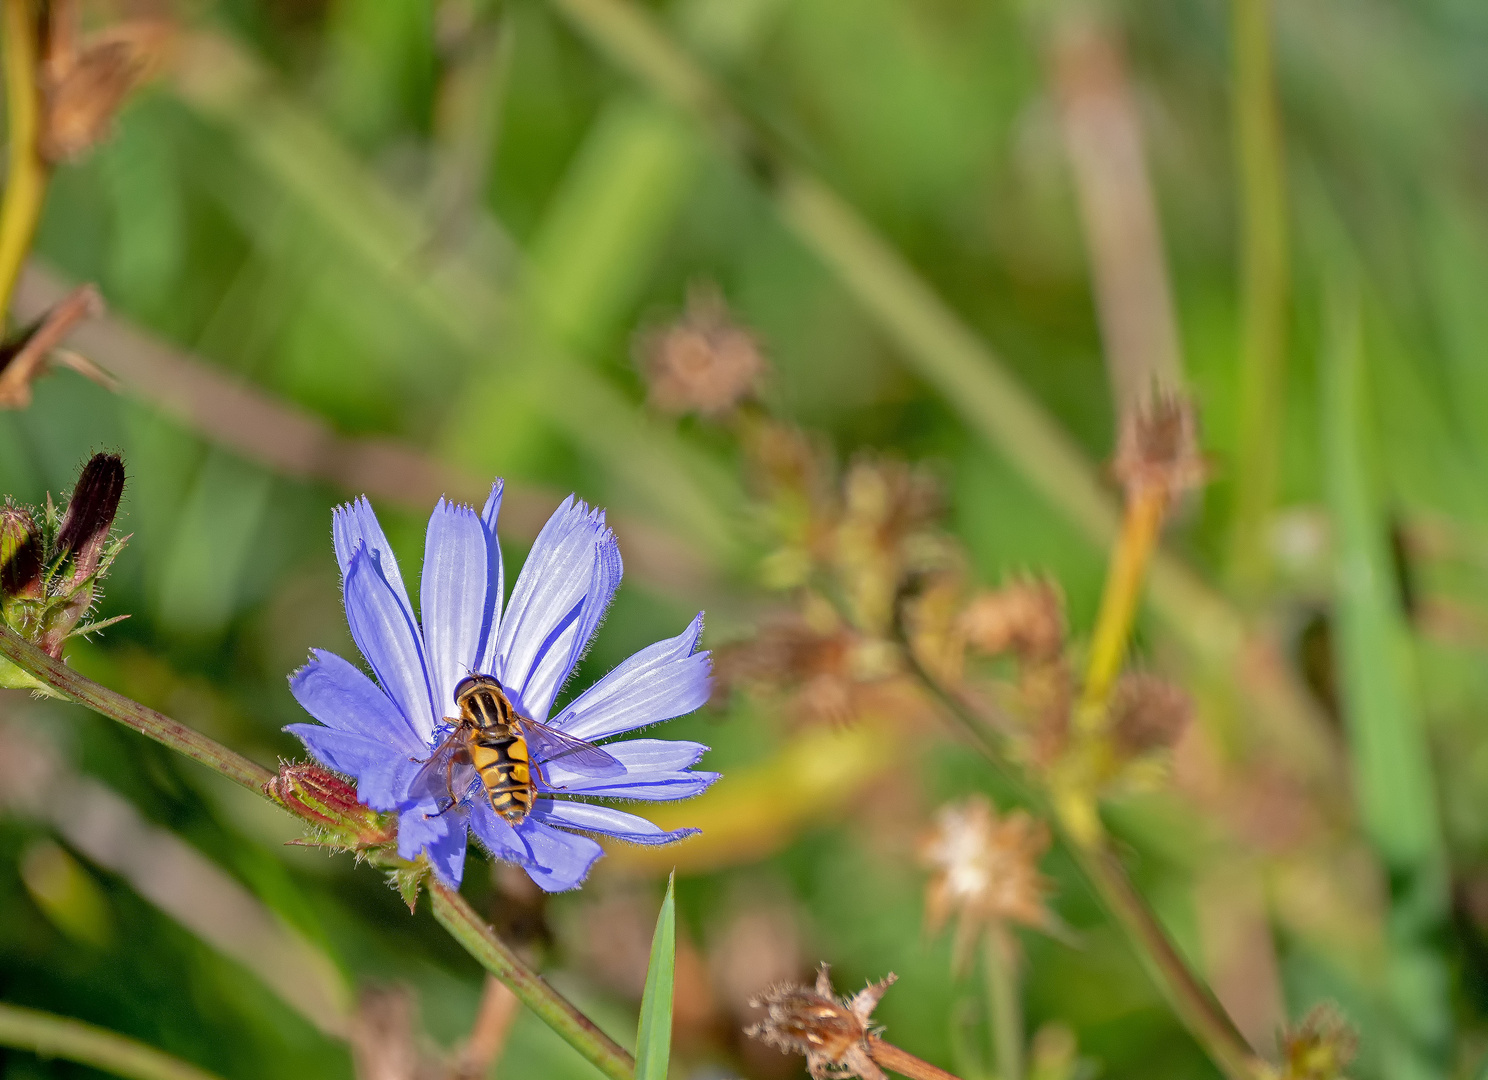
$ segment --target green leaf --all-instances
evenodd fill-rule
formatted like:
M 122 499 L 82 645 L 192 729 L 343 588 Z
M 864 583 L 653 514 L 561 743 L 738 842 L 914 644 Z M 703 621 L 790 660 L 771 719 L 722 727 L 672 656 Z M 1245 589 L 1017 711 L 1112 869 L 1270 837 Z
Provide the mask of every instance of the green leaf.
M 669 880 L 667 892 L 658 918 L 641 1007 L 636 1054 L 635 1080 L 665 1080 L 668 1070 L 671 1039 L 675 954 L 674 873 Z

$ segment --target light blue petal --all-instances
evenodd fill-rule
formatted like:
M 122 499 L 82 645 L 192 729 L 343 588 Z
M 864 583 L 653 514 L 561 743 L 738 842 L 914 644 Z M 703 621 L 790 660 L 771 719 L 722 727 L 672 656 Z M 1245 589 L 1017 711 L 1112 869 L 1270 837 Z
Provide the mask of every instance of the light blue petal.
M 333 543 L 343 579 L 349 574 L 352 561 L 359 544 L 378 554 L 379 563 L 390 586 L 411 620 L 413 616 L 413 609 L 393 551 L 368 500 L 364 496 L 352 502 L 336 508 L 333 514 Z
M 447 886 L 457 889 L 461 881 L 466 851 L 468 814 L 463 806 L 440 815 L 426 807 L 416 807 L 406 810 L 399 816 L 398 835 L 398 850 L 400 857 L 412 860 L 421 852 L 427 853 L 436 875 Z
M 315 724 L 292 724 L 283 729 L 301 740 L 313 758 L 326 767 L 355 779 L 359 800 L 375 810 L 388 811 L 397 808 L 402 796 L 399 768 L 407 757 L 381 741 Z
M 625 800 L 654 801 L 678 801 L 691 798 L 704 792 L 721 777 L 720 773 L 690 770 L 675 773 L 650 775 L 644 778 L 621 777 L 608 780 L 592 778 L 587 784 L 563 789 L 567 793 Z
M 486 799 L 477 796 L 470 801 L 470 826 L 478 841 L 493 858 L 517 864 L 529 869 L 538 867 L 538 862 L 529 845 L 510 824 L 495 813 Z
M 509 605 L 499 626 L 496 673 L 523 714 L 534 720 L 545 720 L 555 695 L 586 648 L 620 582 L 622 567 L 614 535 L 604 524 L 604 515 L 571 497 L 558 508 L 541 531 L 518 578 Z
M 290 677 L 290 689 L 295 698 L 310 715 L 328 727 L 363 736 L 385 744 L 390 750 L 417 750 L 422 748 L 422 743 L 405 717 L 386 693 L 361 671 L 336 654 L 321 650 L 312 650 L 312 660 Z
M 689 770 L 708 748 L 696 742 L 642 739 L 608 744 L 604 749 L 625 767 L 625 773 L 618 776 L 592 776 L 562 760 L 546 763 L 542 768 L 542 789 L 567 793 L 597 795 L 626 799 L 671 800 L 686 798 L 703 792 L 719 775 Z
M 707 702 L 711 689 L 711 661 L 708 652 L 694 652 L 703 626 L 701 612 L 683 633 L 674 638 L 654 644 L 634 654 L 570 704 L 553 722 L 553 726 L 576 738 L 595 741 L 689 713 Z
M 551 829 L 529 819 L 515 830 L 490 808 L 489 804 L 483 802 L 472 808 L 471 826 L 481 844 L 496 858 L 521 865 L 538 886 L 549 892 L 564 891 L 575 887 L 583 881 L 592 865 L 604 853 L 599 844 L 588 838 Z
M 420 590 L 424 645 L 430 685 L 437 717 L 454 716 L 453 692 L 457 682 L 476 668 L 482 630 L 488 616 L 489 603 L 487 585 L 488 552 L 486 532 L 473 509 L 441 499 L 429 520 Z
M 554 826 L 603 834 L 634 843 L 648 845 L 661 845 L 677 841 L 700 832 L 696 827 L 667 831 L 644 818 L 606 806 L 593 803 L 539 799 L 529 819 Z
M 427 743 L 435 725 L 420 634 L 409 609 L 402 604 L 379 564 L 379 553 L 359 547 L 352 557 L 345 581 L 344 598 L 348 623 L 353 637 L 383 688 L 407 719 L 422 743 Z
M 499 477 L 494 483 L 480 517 L 486 539 L 488 559 L 487 568 L 488 593 L 486 619 L 483 624 L 477 654 L 476 671 L 493 675 L 496 671 L 496 650 L 505 594 L 504 566 L 497 528 L 505 482 Z

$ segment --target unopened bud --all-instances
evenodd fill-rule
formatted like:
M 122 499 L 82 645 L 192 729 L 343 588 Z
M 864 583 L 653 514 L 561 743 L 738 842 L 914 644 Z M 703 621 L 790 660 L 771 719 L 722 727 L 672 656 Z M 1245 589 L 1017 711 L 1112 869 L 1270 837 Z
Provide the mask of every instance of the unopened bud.
M 8 605 L 15 600 L 35 600 L 44 597 L 44 552 L 42 535 L 32 515 L 20 507 L 7 503 L 0 510 L 0 605 Z
M 121 499 L 125 481 L 125 470 L 120 456 L 115 454 L 95 454 L 83 468 L 60 526 L 56 544 L 57 554 L 72 554 L 73 569 L 72 581 L 79 584 L 97 570 Z
M 354 785 L 316 764 L 287 764 L 263 785 L 266 794 L 294 813 L 322 829 L 327 834 L 324 840 L 309 841 L 320 846 L 358 850 L 386 845 L 394 838 L 391 824 L 378 813 L 360 802 Z

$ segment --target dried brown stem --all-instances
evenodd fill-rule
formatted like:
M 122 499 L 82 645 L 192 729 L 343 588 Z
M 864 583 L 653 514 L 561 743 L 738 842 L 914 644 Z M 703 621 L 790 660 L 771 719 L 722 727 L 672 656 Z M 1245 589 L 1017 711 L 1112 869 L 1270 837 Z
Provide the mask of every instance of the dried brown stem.
M 913 1080 L 960 1080 L 956 1076 L 916 1057 L 906 1051 L 871 1034 L 868 1038 L 869 1054 L 878 1065 Z
M 24 409 L 31 403 L 31 384 L 42 372 L 48 356 L 82 320 L 103 314 L 103 301 L 93 285 L 84 285 L 75 289 L 47 311 L 37 326 L 28 335 L 7 363 L 0 356 L 0 408 Z

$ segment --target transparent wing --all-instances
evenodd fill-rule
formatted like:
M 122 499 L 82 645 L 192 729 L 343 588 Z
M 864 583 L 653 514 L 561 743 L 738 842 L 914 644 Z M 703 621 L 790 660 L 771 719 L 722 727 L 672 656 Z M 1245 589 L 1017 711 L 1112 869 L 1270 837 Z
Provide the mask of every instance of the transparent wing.
M 451 762 L 464 755 L 464 748 L 460 739 L 462 728 L 457 725 L 434 751 L 415 775 L 409 786 L 409 796 L 417 800 L 430 799 L 442 802 L 451 798 Z
M 601 748 L 593 744 L 566 734 L 541 722 L 520 718 L 519 722 L 534 759 L 539 765 L 559 761 L 567 768 L 586 772 L 596 776 L 609 776 L 623 773 L 626 767 Z

